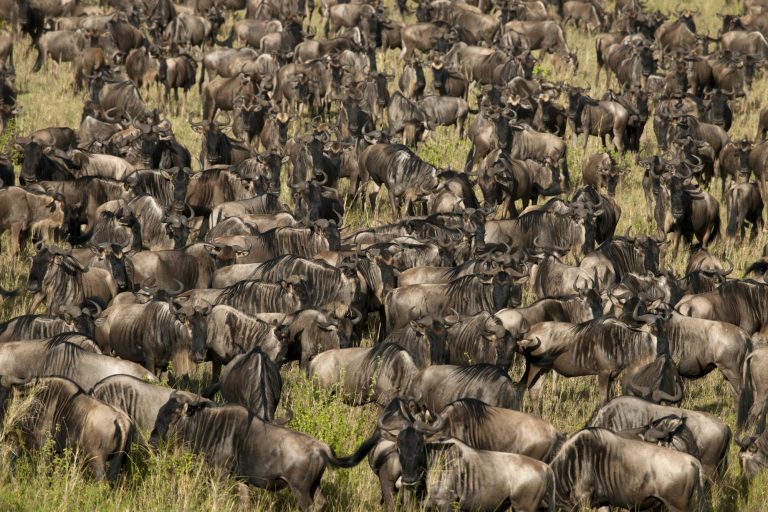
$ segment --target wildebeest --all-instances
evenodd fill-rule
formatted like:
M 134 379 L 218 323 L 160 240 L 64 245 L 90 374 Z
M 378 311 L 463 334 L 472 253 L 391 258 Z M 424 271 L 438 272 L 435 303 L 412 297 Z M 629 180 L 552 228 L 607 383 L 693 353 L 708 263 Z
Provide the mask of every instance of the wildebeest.
M 526 372 L 521 382 L 526 382 L 531 391 L 535 412 L 540 411 L 538 391 L 534 386 L 549 367 L 566 376 L 598 375 L 601 402 L 606 403 L 610 397 L 611 381 L 624 371 L 628 371 L 624 378 L 630 380 L 633 375 L 652 363 L 667 350 L 664 343 L 647 329 L 639 330 L 613 319 L 599 319 L 577 324 L 554 322 L 543 322 L 533 326 L 518 343 L 519 350 L 526 356 Z M 660 383 L 655 383 L 654 394 L 661 399 L 677 402 L 681 397 L 673 400 L 668 391 L 657 388 Z M 614 349 L 618 344 L 623 348 L 620 352 Z
M 510 275 L 505 272 L 499 272 L 491 275 L 471 275 L 459 278 L 447 284 L 421 284 L 396 289 L 387 294 L 385 302 L 387 332 L 407 324 L 410 320 L 414 320 L 428 316 L 441 317 L 453 310 L 461 314 L 472 315 L 485 311 L 491 313 L 507 307 L 519 305 L 519 287 L 514 284 Z
M 490 406 L 477 399 L 469 398 L 462 398 L 447 405 L 438 415 L 445 421 L 440 432 L 456 438 L 476 449 L 517 453 L 539 460 L 548 461 L 555 456 L 564 438 L 553 426 L 546 421 L 512 409 Z
M 125 413 L 88 395 L 75 383 L 65 378 L 55 377 L 40 378 L 29 381 L 21 381 L 5 376 L 1 381 L 0 399 L 3 418 L 7 415 L 10 399 L 34 401 L 29 409 L 24 412 L 20 423 L 22 435 L 20 440 L 27 449 L 42 449 L 50 437 L 53 441 L 54 449 L 60 454 L 66 449 L 79 450 L 84 457 L 96 480 L 108 479 L 112 484 L 116 481 L 131 445 L 133 430 L 130 419 Z
M 243 406 L 255 415 L 267 421 L 273 421 L 282 390 L 282 379 L 279 372 L 279 367 L 266 354 L 257 347 L 248 352 L 237 356 L 224 367 L 220 377 L 219 383 L 204 392 L 207 397 L 217 390 L 226 402 Z
M 394 396 L 408 393 L 411 385 L 411 381 L 418 370 L 408 351 L 394 343 L 381 343 L 372 348 L 351 348 L 325 351 L 315 357 L 309 364 L 308 374 L 321 388 L 332 389 L 337 384 L 345 402 L 354 405 L 361 405 L 370 402 L 375 402 L 382 406 L 387 405 Z
M 30 234 L 42 235 L 46 241 L 51 241 L 53 232 L 63 227 L 65 220 L 64 205 L 60 197 L 58 199 L 45 194 L 31 192 L 19 187 L 5 187 L 0 190 L 0 229 L 11 231 L 11 254 L 17 255 L 21 245 Z
M 613 506 L 628 508 L 645 508 L 659 503 L 674 510 L 707 509 L 708 501 L 704 489 L 704 478 L 700 462 L 687 454 L 622 437 L 606 429 L 588 428 L 578 432 L 568 439 L 550 464 L 557 482 L 556 492 L 558 508 L 571 509 L 584 503 L 592 507 Z
M 387 186 L 392 212 L 403 216 L 412 209 L 412 203 L 418 199 L 432 193 L 438 185 L 437 169 L 422 160 L 413 152 L 405 146 L 397 144 L 376 144 L 366 148 L 360 153 L 358 161 L 362 175 L 370 177 L 368 185 L 372 209 L 376 210 L 376 197 L 382 184 Z
M 204 403 L 208 401 L 188 391 L 178 390 L 147 381 L 133 376 L 120 374 L 107 377 L 94 385 L 90 393 L 95 398 L 120 410 L 124 411 L 129 417 L 140 434 L 150 434 L 156 423 L 160 409 L 175 396 L 181 396 L 192 402 Z
M 605 428 L 617 432 L 639 428 L 653 421 L 669 415 L 676 415 L 684 419 L 685 428 L 692 434 L 698 453 L 696 457 L 701 461 L 705 473 L 710 477 L 724 474 L 727 467 L 727 455 L 731 437 L 731 430 L 726 424 L 708 413 L 655 404 L 635 397 L 624 396 L 615 398 L 596 411 L 588 422 L 588 426 Z
M 760 188 L 758 184 L 754 183 L 732 183 L 727 192 L 726 201 L 726 205 L 728 220 L 726 235 L 732 238 L 739 232 L 742 239 L 744 240 L 746 225 L 748 223 L 752 224 L 751 236 L 750 239 L 754 239 L 758 232 L 763 226 L 763 200 L 760 193 Z
M 203 345 L 201 341 L 192 337 L 201 338 L 200 330 L 189 327 L 189 319 L 185 316 L 177 315 L 167 302 L 153 301 L 146 304 L 119 304 L 106 309 L 97 323 L 96 338 L 104 353 L 113 353 L 123 358 L 143 364 L 151 372 L 165 368 L 172 362 L 173 374 L 178 377 L 187 375 L 195 366 L 192 357 L 194 345 Z
M 173 397 L 160 410 L 151 441 L 156 442 L 170 438 L 176 438 L 190 450 L 205 455 L 211 464 L 227 471 L 253 485 L 273 489 L 288 486 L 295 495 L 300 508 L 304 511 L 312 509 L 314 504 L 322 506 L 325 500 L 320 490 L 320 481 L 326 466 L 337 467 L 353 467 L 363 459 L 378 440 L 378 433 L 363 442 L 355 453 L 347 457 L 338 457 L 331 448 L 309 436 L 286 428 L 268 423 L 254 416 L 245 408 L 234 405 L 214 407 Z

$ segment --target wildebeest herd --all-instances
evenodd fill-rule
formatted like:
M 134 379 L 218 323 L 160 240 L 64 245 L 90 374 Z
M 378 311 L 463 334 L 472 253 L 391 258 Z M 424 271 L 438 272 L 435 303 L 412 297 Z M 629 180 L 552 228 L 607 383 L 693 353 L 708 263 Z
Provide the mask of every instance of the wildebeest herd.
M 167 443 L 202 455 L 214 466 L 247 484 L 272 490 L 289 487 L 302 511 L 324 507 L 320 482 L 326 467 L 352 468 L 366 458 L 380 485 L 382 506 L 477 510 L 575 510 L 582 506 L 706 511 L 712 489 L 728 470 L 730 442 L 740 445 L 738 463 L 746 481 L 768 468 L 768 283 L 768 253 L 757 248 L 768 184 L 768 107 L 760 112 L 754 140 L 731 132 L 734 118 L 753 106 L 752 85 L 768 61 L 768 0 L 744 0 L 743 15 L 724 15 L 717 38 L 696 28 L 701 15 L 688 9 L 665 14 L 637 0 L 616 0 L 613 12 L 600 0 L 430 0 L 365 1 L 307 0 L 110 0 L 99 6 L 61 0 L 0 0 L 0 130 L 7 145 L 0 159 L 0 226 L 4 256 L 30 255 L 27 313 L 0 323 L 0 418 L 14 401 L 36 398 L 17 424 L 16 450 L 74 449 L 84 456 L 92 478 L 117 483 L 133 442 L 153 448 Z M 278 416 L 287 366 L 296 364 L 318 388 L 330 389 L 348 406 L 378 405 L 378 419 L 354 454 L 339 457 L 326 443 L 290 427 L 293 411 Z M 17 83 L 14 57 L 29 47 L 35 60 L 31 74 L 72 69 L 72 89 L 83 99 L 81 124 L 18 132 L 23 88 Z M 546 373 L 567 377 L 595 376 L 599 406 L 575 432 L 560 432 L 543 416 Z M 692 383 L 716 369 L 735 398 L 736 432 L 714 414 L 680 407 Z M 594 41 L 595 83 L 605 68 L 606 94 L 545 76 L 542 61 L 571 73 L 585 65 L 565 40 L 570 24 Z M 622 212 L 616 193 L 629 186 L 632 165 L 639 167 L 650 233 L 615 234 Z M 446 126 L 469 148 L 462 170 L 440 168 L 421 156 L 424 145 Z M 755 246 L 754 261 L 738 279 L 732 262 L 709 251 L 714 243 Z M 199 134 L 200 148 L 188 147 L 175 136 L 180 123 Z M 588 148 L 590 136 L 599 136 L 603 150 L 574 162 L 574 150 Z M 671 270 L 682 245 L 691 252 L 683 274 Z M 209 386 L 194 388 L 195 375 L 210 362 Z M 0 289 L 3 302 L 21 301 L 23 291 Z M 201 112 L 188 101 L 189 91 L 200 93 Z M 358 227 L 361 216 L 376 223 Z

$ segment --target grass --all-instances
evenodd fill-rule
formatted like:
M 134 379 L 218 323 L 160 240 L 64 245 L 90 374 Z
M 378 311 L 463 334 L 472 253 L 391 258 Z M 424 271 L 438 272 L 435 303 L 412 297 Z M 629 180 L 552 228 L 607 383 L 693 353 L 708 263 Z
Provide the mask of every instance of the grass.
M 40 511 L 57 510 L 160 510 L 295 510 L 295 501 L 289 490 L 273 493 L 251 488 L 245 501 L 236 481 L 211 469 L 200 457 L 166 448 L 154 453 L 136 445 L 132 450 L 127 470 L 115 488 L 90 481 L 77 454 L 55 455 L 49 451 L 22 454 L 11 463 L 9 455 L 12 424 L 8 423 L 0 433 L 0 510 Z M 377 408 L 371 405 L 355 408 L 344 405 L 334 394 L 314 389 L 295 365 L 284 369 L 285 386 L 281 408 L 287 404 L 296 414 L 289 427 L 315 436 L 343 454 L 352 452 L 375 426 Z M 82 96 L 73 94 L 71 65 L 50 63 L 48 73 L 32 73 L 35 51 L 29 51 L 28 40 L 18 41 L 15 52 L 19 101 L 23 109 L 14 129 L 21 135 L 48 126 L 79 126 Z M 598 404 L 596 378 L 561 379 L 555 394 L 548 378 L 544 394 L 543 416 L 563 432 L 570 433 L 582 427 Z M 327 471 L 321 487 L 328 500 L 328 511 L 363 511 L 379 509 L 379 484 L 365 462 L 351 470 Z M 740 477 L 736 445 L 730 452 L 730 466 L 723 479 L 711 487 L 712 510 L 768 510 L 768 474 L 747 485 Z M 581 66 L 575 73 L 548 55 L 537 66 L 547 79 L 591 87 L 591 95 L 598 98 L 604 91 L 604 82 L 593 84 L 595 65 L 594 46 L 590 36 L 568 26 L 567 37 L 572 50 L 576 52 Z M 735 397 L 717 370 L 705 378 L 687 384 L 683 407 L 709 412 L 735 427 Z M 626 156 L 625 163 L 629 170 L 615 197 L 623 212 L 617 232 L 656 233 L 656 227 L 647 220 L 641 185 L 642 170 L 634 162 L 634 156 Z M 421 157 L 440 168 L 462 169 L 469 142 L 457 140 L 454 129 L 440 128 L 418 149 Z M 759 108 L 768 102 L 768 79 L 759 75 L 747 99 L 736 114 L 731 137 L 754 136 Z M 726 255 L 735 263 L 735 276 L 760 255 L 768 238 L 762 233 L 752 242 L 718 240 L 712 248 L 715 254 Z M 0 238 L 0 283 L 6 288 L 23 287 L 29 268 L 29 255 L 13 259 L 8 255 L 9 243 L 7 233 Z M 739 6 L 718 1 L 697 3 L 699 31 L 715 36 L 720 22 L 715 13 L 737 11 Z M 178 139 L 189 148 L 195 160 L 200 149 L 201 137 L 189 128 L 184 111 L 178 118 L 165 109 Z M 347 211 L 346 224 L 356 227 L 391 221 L 391 214 L 384 200 L 378 220 L 356 208 Z M 581 185 L 580 164 L 585 154 L 601 150 L 593 137 L 585 151 L 580 147 L 569 147 L 569 161 L 574 188 Z M 31 297 L 25 296 L 0 304 L 0 320 L 22 314 Z M 396 75 L 391 88 L 396 88 L 400 62 L 397 50 L 378 55 L 381 69 Z M 642 156 L 651 155 L 658 151 L 649 122 L 642 140 Z M 688 259 L 685 250 L 668 263 L 679 275 Z M 196 88 L 190 92 L 188 111 L 200 113 L 201 103 Z M 202 366 L 197 379 L 201 386 L 207 384 L 209 369 Z M 657 0 L 648 0 L 648 9 L 672 7 Z M 150 107 L 156 106 L 154 89 L 146 97 Z M 519 359 L 512 370 L 518 378 L 522 369 Z M 720 199 L 719 182 L 711 192 Z M 319 29 L 323 20 L 317 15 L 313 22 Z M 725 206 L 721 203 L 721 217 L 725 219 Z

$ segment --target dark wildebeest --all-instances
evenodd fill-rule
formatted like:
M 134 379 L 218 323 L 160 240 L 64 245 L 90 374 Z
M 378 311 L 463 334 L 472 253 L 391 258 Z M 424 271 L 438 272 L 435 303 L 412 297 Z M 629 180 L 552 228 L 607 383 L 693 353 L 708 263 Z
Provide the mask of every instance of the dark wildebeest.
M 567 440 L 550 464 L 557 481 L 556 493 L 558 507 L 568 510 L 584 505 L 594 507 L 613 506 L 631 509 L 643 509 L 660 503 L 672 510 L 708 510 L 701 463 L 693 456 L 633 439 L 628 439 L 605 429 L 587 428 L 575 434 Z
M 329 446 L 305 434 L 266 422 L 250 413 L 247 409 L 236 405 L 213 406 L 173 397 L 161 409 L 150 441 L 154 444 L 167 439 L 178 439 L 191 451 L 206 455 L 211 464 L 226 471 L 252 485 L 272 489 L 279 489 L 287 486 L 292 490 L 302 511 L 312 510 L 315 505 L 321 508 L 325 501 L 320 489 L 320 481 L 326 467 L 353 467 L 361 461 L 378 441 L 378 432 L 365 441 L 353 455 L 339 458 Z
M 719 204 L 715 198 L 698 187 L 691 184 L 691 175 L 683 176 L 676 174 L 662 176 L 662 183 L 657 194 L 654 214 L 659 231 L 663 234 L 672 233 L 674 242 L 673 255 L 677 255 L 681 238 L 690 244 L 694 236 L 704 248 L 718 236 L 720 229 Z
M 19 423 L 21 434 L 19 441 L 28 449 L 43 450 L 50 439 L 56 452 L 60 454 L 67 449 L 80 452 L 96 480 L 108 479 L 110 483 L 115 483 L 131 445 L 133 430 L 130 419 L 125 413 L 90 396 L 75 383 L 65 378 L 57 377 L 36 378 L 31 381 L 21 381 L 5 375 L 0 382 L 0 399 L 1 417 L 7 417 L 10 399 L 27 400 L 34 399 L 33 405 L 24 413 L 24 417 Z

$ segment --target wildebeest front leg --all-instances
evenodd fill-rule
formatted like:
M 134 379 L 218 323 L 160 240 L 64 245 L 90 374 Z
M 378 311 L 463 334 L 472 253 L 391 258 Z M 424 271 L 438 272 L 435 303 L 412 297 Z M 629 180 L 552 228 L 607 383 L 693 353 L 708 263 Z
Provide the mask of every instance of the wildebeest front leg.
M 88 464 L 91 469 L 93 476 L 94 480 L 101 482 L 105 480 L 106 473 L 105 468 L 105 464 L 106 462 L 103 456 L 99 455 L 90 458 Z
M 43 293 L 37 292 L 33 297 L 32 301 L 27 309 L 27 314 L 33 314 L 42 302 L 44 298 Z
M 601 405 L 605 404 L 609 401 L 610 395 L 610 390 L 612 382 L 611 375 L 610 373 L 603 372 L 598 374 L 598 384 L 600 395 Z

